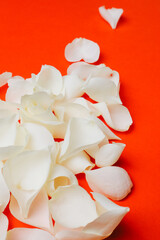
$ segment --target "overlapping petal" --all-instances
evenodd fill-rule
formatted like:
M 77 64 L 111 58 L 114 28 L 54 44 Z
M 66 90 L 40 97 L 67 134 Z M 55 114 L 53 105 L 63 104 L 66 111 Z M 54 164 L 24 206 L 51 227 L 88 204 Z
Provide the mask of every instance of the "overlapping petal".
M 12 73 L 8 72 L 3 72 L 5 73 L 0 74 L 0 87 L 1 87 L 6 84 L 7 84 L 8 80 L 12 77 Z
M 8 225 L 8 218 L 2 213 L 0 213 L 0 239 L 2 240 L 6 240 Z
M 3 168 L 3 165 L 0 161 L 0 216 L 2 212 L 3 212 L 7 205 L 9 201 L 10 197 L 10 193 L 7 185 L 4 179 L 2 172 Z
M 63 77 L 65 96 L 66 99 L 71 99 L 77 97 L 81 97 L 79 96 L 83 95 L 83 91 L 82 89 L 83 85 L 83 81 L 76 75 L 67 75 Z

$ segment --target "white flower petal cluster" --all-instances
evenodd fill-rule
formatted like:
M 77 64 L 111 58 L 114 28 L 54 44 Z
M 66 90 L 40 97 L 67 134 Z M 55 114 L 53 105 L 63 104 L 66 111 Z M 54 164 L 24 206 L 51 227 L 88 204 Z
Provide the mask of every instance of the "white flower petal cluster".
M 55 67 L 45 65 L 37 75 L 33 74 L 28 80 L 18 76 L 12 77 L 10 73 L 0 74 L 0 86 L 8 82 L 8 89 L 6 95 L 6 101 L 0 101 L 0 240 L 27 240 L 31 239 L 46 240 L 59 240 L 74 239 L 99 240 L 108 237 L 117 226 L 128 211 L 129 207 L 120 207 L 107 198 L 120 201 L 130 192 L 133 184 L 127 172 L 118 166 L 113 166 L 118 160 L 126 145 L 119 142 L 120 138 L 109 128 L 118 131 L 127 131 L 132 123 L 132 119 L 128 110 L 122 103 L 119 94 L 120 87 L 119 74 L 103 64 L 97 65 L 88 64 L 97 60 L 99 56 L 99 46 L 92 41 L 80 38 L 75 40 L 65 48 L 66 59 L 76 61 L 83 59 L 87 62 L 79 62 L 71 64 L 67 70 L 67 75 L 63 76 Z M 11 214 L 20 221 L 36 228 L 16 228 L 8 231 L 8 219 L 3 213 L 8 203 Z M 93 192 L 92 195 L 79 185 L 79 174 L 86 177 L 86 181 Z

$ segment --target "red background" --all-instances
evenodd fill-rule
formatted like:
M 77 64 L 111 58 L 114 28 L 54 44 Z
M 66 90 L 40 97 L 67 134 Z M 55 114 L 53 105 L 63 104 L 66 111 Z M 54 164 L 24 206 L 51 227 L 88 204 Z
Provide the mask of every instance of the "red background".
M 131 210 L 114 232 L 108 239 L 121 240 L 135 240 L 160 239 L 159 222 L 159 196 L 159 152 L 159 137 L 160 133 L 159 128 L 159 88 L 160 68 L 159 64 L 160 42 L 160 0 L 105 0 L 69 0 L 65 1 L 59 0 L 28 0 L 24 1 L 18 0 L 12 1 L 6 0 L 0 2 L 0 72 L 9 71 L 16 75 L 20 75 L 24 77 L 30 77 L 30 73 L 39 73 L 42 64 L 48 64 L 56 66 L 64 75 L 69 64 L 64 57 L 64 49 L 67 43 L 71 42 L 76 37 L 84 37 L 98 43 L 101 49 L 101 56 L 98 63 L 103 63 L 119 72 L 121 77 L 121 88 L 120 92 L 123 103 L 128 107 L 131 113 L 134 123 L 127 133 L 119 133 L 118 135 L 127 146 L 117 165 L 124 167 L 129 173 L 134 183 L 134 187 L 131 194 L 124 200 L 118 203 L 125 206 L 129 206 Z M 101 18 L 98 12 L 98 7 L 103 5 L 110 7 L 119 7 L 124 9 L 124 14 L 120 21 L 116 30 L 112 30 L 110 26 Z M 24 226 L 12 217 L 6 209 L 6 214 L 9 216 L 10 222 L 9 228 Z M 0 95 L 3 100 L 6 89 L 6 86 L 0 89 Z

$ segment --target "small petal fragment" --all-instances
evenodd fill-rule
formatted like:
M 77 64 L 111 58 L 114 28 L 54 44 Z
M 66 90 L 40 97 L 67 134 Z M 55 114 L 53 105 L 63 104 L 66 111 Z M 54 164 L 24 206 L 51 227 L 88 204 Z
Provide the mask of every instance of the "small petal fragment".
M 39 229 L 22 228 L 15 228 L 13 229 L 9 231 L 8 231 L 6 240 L 56 240 L 54 236 L 47 232 L 43 230 Z
M 98 192 L 104 194 L 110 198 L 114 200 L 120 200 L 126 197 L 131 190 L 131 189 L 133 185 L 131 180 L 127 172 L 122 168 L 114 166 L 109 166 L 98 169 L 84 172 L 86 173 L 86 179 L 90 187 L 93 191 Z
M 110 166 L 116 163 L 125 147 L 125 144 L 119 143 L 111 143 L 113 144 L 108 144 L 104 145 L 96 152 L 95 157 L 95 161 L 97 166 L 100 167 Z
M 51 232 L 53 231 L 53 226 L 50 213 L 49 211 L 48 202 L 48 197 L 44 189 L 41 190 L 41 191 L 34 200 L 31 206 L 28 218 L 23 218 L 23 217 L 20 212 L 20 209 L 16 200 L 13 195 L 11 195 L 11 199 L 9 207 L 10 211 L 14 217 L 20 221 L 29 225 L 43 229 L 48 231 Z
M 2 213 L 0 213 L 0 240 L 6 240 L 8 225 L 8 218 Z
M 120 18 L 123 13 L 123 9 L 113 8 L 109 9 L 105 9 L 105 6 L 101 6 L 100 8 L 99 6 L 99 12 L 102 17 L 103 18 L 109 23 L 113 30 L 114 29 L 115 29 Z
M 3 72 L 5 73 L 0 74 L 0 87 L 1 87 L 6 84 L 7 84 L 8 80 L 12 77 L 12 73 L 8 72 Z
M 97 214 L 95 204 L 88 193 L 82 188 L 79 186 L 74 186 L 66 187 L 68 186 L 64 187 L 61 187 L 57 189 L 52 198 L 50 201 L 50 208 L 52 215 L 53 218 L 57 223 L 69 228 L 76 228 L 85 226 L 87 224 L 97 218 Z
M 85 62 L 92 63 L 96 62 L 99 58 L 100 53 L 100 49 L 97 43 L 94 42 L 90 40 L 83 38 L 77 38 L 73 40 L 72 43 L 70 43 L 66 46 L 65 51 L 65 57 L 69 62 L 73 62 L 80 61 L 82 58 Z

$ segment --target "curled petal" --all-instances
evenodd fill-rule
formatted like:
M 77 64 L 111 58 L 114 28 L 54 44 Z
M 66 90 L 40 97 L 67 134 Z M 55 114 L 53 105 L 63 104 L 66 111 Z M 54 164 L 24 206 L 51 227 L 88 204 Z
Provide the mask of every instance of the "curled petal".
M 19 103 L 21 102 L 21 97 L 27 94 L 32 94 L 35 86 L 35 82 L 31 79 L 26 79 L 26 80 L 20 77 L 14 77 L 8 81 L 8 86 L 9 86 L 6 93 L 6 101 L 10 102 Z
M 27 131 L 27 132 L 29 135 L 29 139 L 27 144 L 26 149 L 31 150 L 41 150 L 50 147 L 54 144 L 54 140 L 51 133 L 43 126 L 38 124 L 32 123 L 24 123 L 23 126 Z
M 116 163 L 125 147 L 125 144 L 119 143 L 115 143 L 109 144 L 110 143 L 103 145 L 95 154 L 95 161 L 97 166 L 99 167 L 103 167 L 113 165 L 115 163 Z
M 90 157 L 83 151 L 81 152 L 80 152 L 73 156 L 67 159 L 60 164 L 62 164 L 69 169 L 75 174 L 78 174 L 84 172 L 86 170 L 90 170 L 96 165 L 94 164 L 90 161 Z
M 94 121 L 86 119 L 76 118 L 72 118 L 69 123 L 68 126 L 64 141 L 62 144 L 60 157 L 61 157 L 62 160 L 66 159 L 83 150 L 88 148 L 89 147 L 96 145 L 101 142 L 104 138 L 105 137 L 101 130 L 99 128 L 95 123 Z
M 83 230 L 86 233 L 94 234 L 96 235 L 100 235 L 104 238 L 109 236 L 121 221 L 126 214 L 129 210 L 129 208 L 127 207 L 122 207 L 112 202 L 104 196 L 98 193 L 92 193 L 95 200 L 96 200 L 97 212 L 99 212 L 99 217 L 95 220 L 87 225 Z
M 65 227 L 72 228 L 77 228 L 85 226 L 85 225 L 94 220 L 97 216 L 97 214 L 95 204 L 88 193 L 82 188 L 80 186 L 76 186 L 72 185 L 73 186 L 65 187 L 61 187 L 57 189 L 52 198 L 49 202 L 52 216 L 55 221 Z
M 74 75 L 67 75 L 63 77 L 64 84 L 65 94 L 65 98 L 68 99 L 74 98 L 77 97 L 81 97 L 79 96 L 83 95 L 83 89 L 82 91 L 83 82 L 78 76 Z
M 113 30 L 114 29 L 115 29 L 120 18 L 123 12 L 123 9 L 113 8 L 109 9 L 105 9 L 105 8 L 106 7 L 102 6 L 100 7 L 99 8 L 99 12 L 102 17 L 103 18 L 109 23 Z
M 43 191 L 43 188 L 34 200 L 30 208 L 30 212 L 29 213 L 28 218 L 23 218 L 23 217 L 20 212 L 20 209 L 16 200 L 13 195 L 11 195 L 11 199 L 9 207 L 11 213 L 14 217 L 20 221 L 29 225 L 43 229 L 48 231 L 51 232 L 53 231 L 53 225 L 50 214 L 48 204 L 48 197 L 44 189 Z
M 60 72 L 54 67 L 47 65 L 43 65 L 40 72 L 39 73 L 36 78 L 37 83 L 41 88 L 42 91 L 46 90 L 47 91 L 50 93 L 50 92 L 55 95 L 59 95 L 61 93 L 62 87 L 62 76 Z
M 45 183 L 48 177 L 50 166 L 51 160 L 49 151 L 41 150 L 37 151 L 25 151 L 13 158 L 8 159 L 5 164 L 3 170 L 4 177 L 9 188 L 9 189 L 13 195 L 16 199 L 20 208 L 21 214 L 25 219 L 28 215 L 29 209 L 31 205 L 32 202 L 39 192 Z
M 39 229 L 20 228 L 15 228 L 13 229 L 9 231 L 8 231 L 6 240 L 56 240 L 54 236 L 47 232 L 43 230 Z
M 48 180 L 46 184 L 47 190 L 48 195 L 51 197 L 53 196 L 56 189 L 61 186 L 77 185 L 78 183 L 77 179 L 72 172 L 63 166 L 56 164 L 51 168 L 50 174 L 48 178 Z
M 8 225 L 8 218 L 2 213 L 0 213 L 0 239 L 2 240 L 6 240 Z
M 94 42 L 90 40 L 83 38 L 77 38 L 73 40 L 72 43 L 70 43 L 66 46 L 65 51 L 65 57 L 69 62 L 73 62 L 80 61 L 82 58 L 85 62 L 92 63 L 96 62 L 99 58 L 100 53 L 100 49 L 97 43 Z
M 98 169 L 84 172 L 86 173 L 86 179 L 90 187 L 93 191 L 98 192 L 104 194 L 110 198 L 114 200 L 120 200 L 126 197 L 131 190 L 131 189 L 133 185 L 131 180 L 128 174 L 123 168 L 112 166 L 109 166 Z
M 12 77 L 12 73 L 8 72 L 3 72 L 5 73 L 0 74 L 0 87 L 1 87 L 6 84 L 7 84 L 8 80 Z
M 0 216 L 2 212 L 3 212 L 7 205 L 9 201 L 10 197 L 10 193 L 6 183 L 3 176 L 2 171 L 3 165 L 0 161 Z

